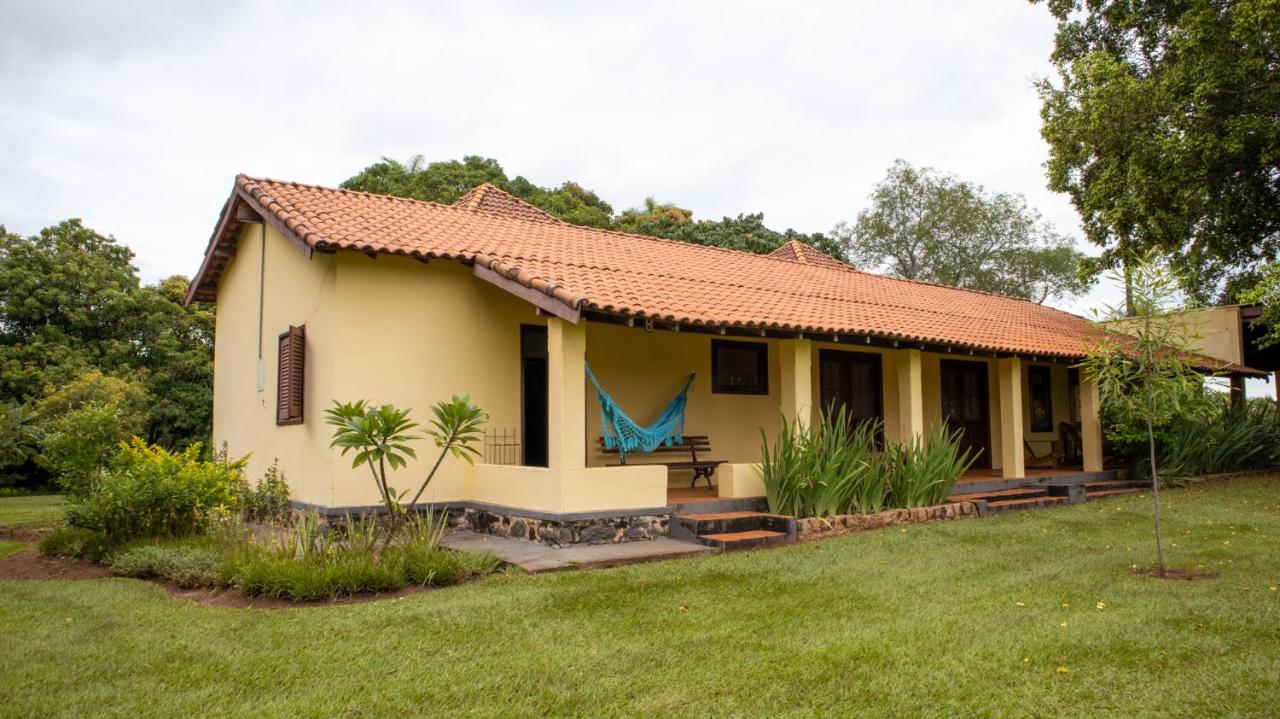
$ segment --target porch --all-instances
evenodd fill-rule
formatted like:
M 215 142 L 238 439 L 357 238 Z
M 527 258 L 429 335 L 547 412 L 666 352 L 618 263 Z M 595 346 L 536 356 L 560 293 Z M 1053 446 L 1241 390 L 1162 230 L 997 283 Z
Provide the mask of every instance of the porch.
M 695 328 L 582 316 L 575 321 L 545 314 L 545 327 L 526 325 L 521 344 L 518 456 L 474 467 L 470 498 L 478 502 L 557 513 L 656 510 L 678 504 L 763 497 L 764 491 L 756 470 L 763 433 L 772 440 L 783 418 L 812 422 L 818 407 L 841 403 L 855 418 L 881 420 L 886 441 L 908 441 L 940 422 L 961 431 L 965 445 L 979 455 L 979 467 L 961 480 L 966 484 L 987 480 L 1024 482 L 1064 472 L 1026 467 L 1039 451 L 1057 439 L 1056 426 L 1066 421 L 1078 428 L 1081 474 L 1103 471 L 1097 388 L 1086 378 L 1076 378 L 1066 363 L 1033 357 L 984 355 L 951 347 L 901 343 L 868 337 L 784 335 L 760 330 Z M 714 488 L 688 489 L 690 477 L 637 454 L 620 467 L 617 456 L 602 452 L 600 406 L 584 372 L 588 361 L 603 386 L 629 415 L 643 421 L 657 416 L 691 371 L 697 375 L 688 395 L 684 432 L 710 438 L 710 459 L 723 461 L 713 476 Z

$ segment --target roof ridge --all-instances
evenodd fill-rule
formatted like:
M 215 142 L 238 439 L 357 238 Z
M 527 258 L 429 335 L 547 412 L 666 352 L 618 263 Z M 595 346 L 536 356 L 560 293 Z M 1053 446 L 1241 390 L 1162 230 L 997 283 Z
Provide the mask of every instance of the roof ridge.
M 807 267 L 829 272 L 852 272 L 871 277 L 898 282 L 934 287 L 1021 302 L 1059 312 L 1088 321 L 1085 317 L 1023 298 L 986 291 L 921 280 L 905 278 L 865 271 L 847 264 L 847 270 L 809 263 L 802 263 Z M 763 258 L 771 261 L 798 264 L 794 261 L 768 254 L 763 254 L 654 236 L 631 233 L 559 221 L 563 225 L 584 231 L 618 236 L 712 252 L 727 253 L 737 256 L 749 256 Z M 242 173 L 236 177 L 258 182 L 269 182 L 353 195 L 360 195 L 412 204 L 420 204 L 457 211 L 475 212 L 454 205 L 384 194 L 267 178 L 255 178 Z M 507 221 L 526 222 L 539 224 L 543 222 L 511 215 L 485 212 L 487 216 L 500 218 Z M 792 237 L 792 242 L 799 242 Z

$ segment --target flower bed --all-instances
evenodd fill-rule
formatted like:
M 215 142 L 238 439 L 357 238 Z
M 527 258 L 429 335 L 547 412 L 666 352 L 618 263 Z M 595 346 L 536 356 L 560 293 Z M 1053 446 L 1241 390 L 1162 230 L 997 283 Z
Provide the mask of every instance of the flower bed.
M 810 541 L 850 533 L 880 528 L 893 525 L 979 517 L 976 505 L 971 502 L 960 502 L 925 507 L 894 509 L 868 514 L 849 514 L 824 517 L 796 518 L 796 541 Z

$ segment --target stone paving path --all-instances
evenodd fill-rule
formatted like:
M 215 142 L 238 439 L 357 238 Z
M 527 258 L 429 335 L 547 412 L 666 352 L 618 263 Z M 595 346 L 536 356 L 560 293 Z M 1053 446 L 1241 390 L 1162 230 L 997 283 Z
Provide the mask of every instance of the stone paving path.
M 600 545 L 579 545 L 557 548 L 530 541 L 489 535 L 468 531 L 450 531 L 443 536 L 442 543 L 449 548 L 466 551 L 489 552 L 506 562 L 516 565 L 529 572 L 536 572 L 575 569 L 593 569 L 674 558 L 714 553 L 715 549 L 699 544 L 667 538 Z

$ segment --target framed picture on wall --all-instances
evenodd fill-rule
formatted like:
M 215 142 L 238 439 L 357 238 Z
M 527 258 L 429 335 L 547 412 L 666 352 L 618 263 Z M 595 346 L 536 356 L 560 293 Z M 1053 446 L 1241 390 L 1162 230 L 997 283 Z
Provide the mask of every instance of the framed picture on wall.
M 1028 386 L 1030 421 L 1030 432 L 1050 432 L 1054 431 L 1053 420 L 1051 382 L 1051 369 L 1047 367 L 1031 366 L 1028 370 Z

